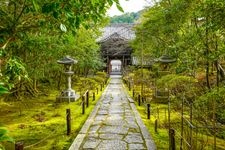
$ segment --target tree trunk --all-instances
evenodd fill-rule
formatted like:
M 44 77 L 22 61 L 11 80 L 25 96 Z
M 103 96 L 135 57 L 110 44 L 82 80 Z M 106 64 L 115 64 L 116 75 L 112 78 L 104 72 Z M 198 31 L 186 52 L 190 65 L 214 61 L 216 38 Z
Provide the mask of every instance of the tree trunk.
M 33 87 L 36 92 L 37 90 L 37 81 L 36 76 L 33 80 Z
M 206 66 L 206 81 L 208 89 L 212 88 L 210 87 L 209 74 L 209 61 L 207 59 Z
M 206 59 L 206 81 L 208 89 L 212 88 L 210 87 L 209 74 L 210 69 L 209 56 L 209 41 L 208 37 L 209 39 L 208 35 L 209 37 L 208 25 L 205 30 L 206 34 L 205 49 L 206 49 L 205 53 Z M 206 24 L 208 24 L 208 15 L 206 18 Z

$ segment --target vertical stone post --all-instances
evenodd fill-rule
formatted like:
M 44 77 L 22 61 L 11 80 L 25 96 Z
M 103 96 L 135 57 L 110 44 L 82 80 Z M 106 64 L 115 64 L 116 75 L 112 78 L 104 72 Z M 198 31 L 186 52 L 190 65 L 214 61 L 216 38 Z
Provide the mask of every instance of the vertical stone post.
M 93 92 L 93 101 L 95 101 L 95 92 Z
M 147 119 L 150 119 L 150 104 L 147 104 Z
M 129 91 L 131 91 L 131 85 L 129 80 L 128 83 Z
M 86 94 L 86 106 L 88 109 L 89 105 L 89 91 L 87 91 Z
M 169 129 L 169 133 L 170 141 L 168 142 L 170 142 L 169 146 L 170 146 L 169 150 L 175 150 L 176 149 L 175 142 L 175 130 L 173 129 Z
M 23 150 L 24 148 L 24 144 L 21 140 L 20 142 L 16 142 L 15 145 L 15 150 Z
M 138 106 L 142 105 L 141 104 L 141 97 L 139 93 L 138 98 Z
M 158 133 L 158 120 L 156 118 L 155 123 L 155 133 Z
M 70 135 L 71 131 L 71 114 L 70 109 L 66 109 L 66 114 L 67 128 L 67 135 Z
M 85 114 L 85 96 L 82 96 L 82 114 Z
M 141 97 L 142 103 L 144 103 L 144 97 L 143 96 Z

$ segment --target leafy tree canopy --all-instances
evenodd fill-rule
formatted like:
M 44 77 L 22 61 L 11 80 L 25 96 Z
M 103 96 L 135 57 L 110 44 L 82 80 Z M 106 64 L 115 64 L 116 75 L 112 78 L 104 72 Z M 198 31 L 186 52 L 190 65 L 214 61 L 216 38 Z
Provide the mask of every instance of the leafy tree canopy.
M 31 91 L 36 91 L 37 82 L 44 78 L 49 80 L 53 78 L 59 78 L 62 67 L 55 62 L 66 55 L 69 55 L 79 61 L 75 73 L 80 74 L 88 74 L 88 72 L 99 69 L 102 65 L 102 61 L 99 55 L 99 47 L 96 43 L 95 39 L 99 36 L 99 28 L 105 24 L 105 14 L 108 8 L 114 3 L 115 3 L 120 11 L 123 11 L 118 0 L 85 0 L 87 1 L 59 0 L 1 0 L 0 5 L 0 76 L 1 74 L 0 82 L 4 82 L 11 91 L 16 91 L 17 95 L 28 89 Z
M 92 0 L 80 1 L 66 0 L 68 1 L 60 0 L 51 1 L 49 0 L 4 0 L 0 2 L 0 47 L 5 48 L 9 42 L 13 41 L 17 38 L 21 36 L 21 33 L 31 31 L 37 31 L 41 27 L 53 29 L 61 29 L 64 33 L 68 30 L 75 32 L 81 25 L 88 28 L 94 24 L 99 22 L 104 16 L 108 8 L 115 2 L 119 10 L 123 11 L 120 5 L 118 0 Z
M 110 23 L 135 23 L 138 19 L 141 13 L 141 11 L 137 12 L 126 13 L 122 15 L 116 16 L 111 17 L 110 19 Z

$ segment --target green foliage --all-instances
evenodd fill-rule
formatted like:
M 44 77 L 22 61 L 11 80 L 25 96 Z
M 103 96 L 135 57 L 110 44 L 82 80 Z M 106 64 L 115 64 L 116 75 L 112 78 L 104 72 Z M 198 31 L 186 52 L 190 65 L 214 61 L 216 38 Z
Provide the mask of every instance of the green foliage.
M 118 0 L 101 0 L 75 1 L 71 0 L 67 1 L 61 0 L 52 1 L 48 0 L 31 0 L 27 1 L 19 0 L 12 0 L 8 2 L 4 1 L 0 2 L 0 46 L 1 74 L 6 82 L 14 85 L 13 91 L 17 91 L 16 95 L 22 95 L 30 93 L 32 95 L 38 92 L 39 80 L 46 79 L 52 80 L 61 79 L 61 73 L 62 67 L 55 62 L 66 55 L 69 55 L 80 62 L 75 66 L 76 74 L 86 76 L 102 67 L 103 63 L 100 57 L 99 46 L 96 42 L 96 38 L 100 35 L 99 28 L 105 24 L 105 15 L 108 8 L 115 3 L 120 10 L 122 10 Z M 4 79 L 0 79 L 2 83 Z
M 96 72 L 96 76 L 102 77 L 103 78 L 107 78 L 107 73 L 105 72 Z
M 99 36 L 98 28 L 88 29 L 81 27 L 75 36 L 71 33 L 59 35 L 53 31 L 49 35 L 45 30 L 37 34 L 31 33 L 27 33 L 25 37 L 21 37 L 21 41 L 18 41 L 12 44 L 14 45 L 9 45 L 7 50 L 11 51 L 11 55 L 14 57 L 3 57 L 6 63 L 2 67 L 2 72 L 9 85 L 9 83 L 14 84 L 12 91 L 18 91 L 16 95 L 21 94 L 17 97 L 23 96 L 23 93 L 28 94 L 34 96 L 40 88 L 41 84 L 37 83 L 43 83 L 43 79 L 51 84 L 52 89 L 56 85 L 57 81 L 64 77 L 61 74 L 63 67 L 56 62 L 67 55 L 78 60 L 78 64 L 74 65 L 75 74 L 79 76 L 82 75 L 86 76 L 102 67 L 103 62 L 100 57 L 99 46 L 94 39 Z M 30 90 L 31 92 L 26 92 L 26 90 Z M 23 82 L 22 86 L 19 85 Z
M 70 45 L 74 44 L 71 51 L 71 56 L 72 56 L 76 57 L 78 61 L 78 65 L 80 68 L 84 68 L 88 71 L 93 70 L 95 71 L 102 67 L 103 61 L 101 60 L 100 53 L 100 48 L 95 39 L 96 39 L 97 36 L 95 31 L 93 30 L 88 30 L 83 28 L 81 29 L 80 29 L 75 37 L 71 42 Z
M 98 86 L 98 82 L 94 79 L 96 78 L 79 78 L 79 79 L 76 85 L 78 85 L 78 89 L 79 87 L 80 91 L 85 92 L 87 90 L 93 90 Z
M 202 0 L 198 1 L 176 0 L 166 1 L 168 0 L 162 0 L 152 7 L 145 10 L 142 16 L 141 14 L 140 24 L 136 26 L 136 38 L 133 42 L 133 47 L 135 50 L 135 55 L 140 56 L 140 50 L 143 50 L 143 57 L 147 56 L 155 58 L 158 58 L 165 53 L 176 58 L 177 60 L 176 73 L 188 73 L 194 75 L 196 71 L 199 67 L 207 69 L 206 77 L 209 78 L 209 73 L 210 64 L 215 64 L 215 62 L 222 63 L 224 59 L 225 51 L 225 46 L 223 42 L 224 30 L 224 14 L 225 6 L 221 0 L 217 1 L 206 1 Z M 210 83 L 208 83 L 208 87 L 210 87 Z M 221 73 L 222 71 L 224 75 L 224 71 L 220 70 Z M 223 75 L 220 76 L 224 79 Z
M 176 112 L 180 110 L 175 108 L 181 108 L 181 98 L 185 97 L 184 111 L 189 110 L 192 103 L 196 106 L 193 109 L 197 125 L 211 127 L 201 132 L 208 135 L 215 132 L 220 138 L 224 138 L 223 126 L 224 124 L 224 91 L 223 82 L 225 78 L 224 73 L 225 44 L 224 43 L 224 17 L 225 3 L 221 0 L 216 1 L 210 0 L 160 0 L 153 6 L 146 9 L 139 19 L 140 23 L 136 27 L 136 37 L 132 43 L 135 53 L 133 54 L 139 57 L 150 57 L 156 59 L 165 54 L 176 58 L 177 62 L 167 68 L 172 75 L 167 75 L 157 80 L 156 88 L 169 89 L 171 98 L 171 107 L 175 109 Z M 218 130 L 210 128 L 215 125 L 218 126 Z M 173 74 L 176 70 L 177 75 Z
M 4 150 L 4 148 L 2 144 L 4 142 L 14 142 L 14 140 L 9 136 L 8 135 L 8 130 L 5 128 L 0 126 L 0 149 L 3 149 Z
M 105 83 L 105 82 L 107 78 L 107 74 L 104 72 L 97 72 L 95 76 L 91 77 L 79 77 L 75 83 L 76 86 L 79 90 L 82 95 L 87 90 L 91 91 L 89 90 L 94 90 L 101 84 Z
M 110 23 L 135 23 L 139 18 L 141 12 L 139 11 L 140 12 L 136 12 L 126 13 L 122 15 L 116 16 L 111 17 L 110 19 Z
M 175 74 L 168 74 L 170 75 L 166 75 L 161 78 L 162 79 L 157 80 L 157 85 L 160 87 L 171 88 L 169 89 L 177 88 L 181 88 L 182 85 L 183 87 L 182 89 L 188 85 L 186 84 L 192 84 L 197 82 L 197 80 L 192 77 L 179 75 Z
M 4 87 L 2 83 L 0 83 L 0 96 L 3 94 L 8 93 L 8 89 Z
M 14 58 L 10 58 L 7 62 L 5 70 L 4 69 L 5 73 L 4 74 L 9 77 L 9 80 L 12 81 L 19 81 L 23 79 L 21 78 L 27 79 L 28 77 L 28 76 L 27 72 L 24 66 L 20 60 Z
M 188 98 L 189 97 L 191 98 L 199 92 L 199 90 L 196 83 L 197 83 L 197 80 L 195 78 L 187 76 L 172 74 L 168 74 L 170 75 L 166 75 L 157 80 L 157 88 L 161 88 L 164 89 L 166 88 L 170 90 L 171 94 L 181 97 L 180 96 L 184 95 Z
M 133 79 L 136 84 L 146 83 L 146 81 L 148 81 L 152 79 L 152 72 L 148 71 L 150 70 L 144 69 L 138 69 L 134 71 L 133 74 L 131 74 L 129 75 L 131 79 Z
M 220 87 L 222 88 L 215 88 L 199 97 L 195 102 L 195 108 L 196 106 L 198 110 L 205 113 L 200 116 L 202 118 L 208 118 L 210 121 L 210 117 L 211 119 L 213 115 L 213 110 L 212 108 L 214 104 L 213 104 L 215 101 L 216 113 L 216 120 L 221 123 L 224 124 L 225 124 L 225 94 L 224 96 L 225 91 L 225 87 Z
M 99 83 L 102 84 L 106 82 L 107 78 L 107 74 L 104 72 L 96 72 L 96 74 L 93 78 L 93 80 L 94 80 Z
M 97 82 L 102 83 L 106 80 L 105 79 L 99 76 L 95 76 L 93 79 Z
M 40 27 L 50 27 L 50 29 L 58 29 L 62 26 L 70 31 L 76 32 L 76 31 L 81 25 L 87 28 L 89 28 L 91 24 L 95 24 L 101 21 L 106 13 L 108 8 L 115 3 L 118 9 L 122 11 L 121 7 L 118 0 L 98 0 L 76 1 L 70 0 L 65 2 L 64 0 L 59 0 L 53 1 L 47 0 L 36 0 L 28 1 L 16 0 L 12 0 L 9 2 L 1 2 L 0 9 L 1 18 L 0 29 L 0 39 L 4 44 L 0 46 L 2 46 L 4 49 L 8 43 L 14 38 L 19 36 L 25 31 L 30 31 L 35 30 Z

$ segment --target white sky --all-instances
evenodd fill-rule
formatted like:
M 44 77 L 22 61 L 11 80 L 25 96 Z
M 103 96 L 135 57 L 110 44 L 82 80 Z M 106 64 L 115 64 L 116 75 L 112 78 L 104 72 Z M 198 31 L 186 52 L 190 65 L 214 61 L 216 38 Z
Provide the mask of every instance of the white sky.
M 149 6 L 150 5 L 147 1 L 146 3 L 146 0 L 119 0 L 121 5 L 124 10 L 125 14 L 127 12 L 136 12 L 143 9 L 145 6 Z M 108 10 L 108 14 L 109 16 L 120 15 L 123 13 L 121 12 L 117 9 L 116 5 L 114 5 Z M 149 1 L 151 0 L 147 0 Z

